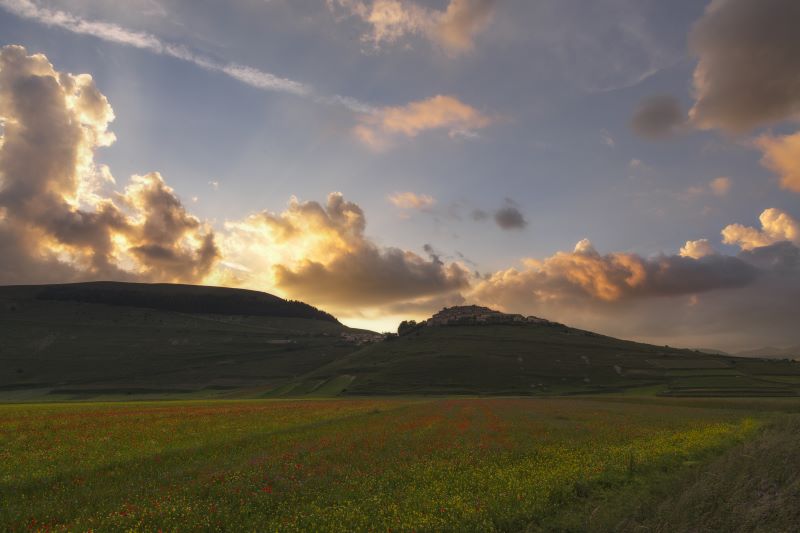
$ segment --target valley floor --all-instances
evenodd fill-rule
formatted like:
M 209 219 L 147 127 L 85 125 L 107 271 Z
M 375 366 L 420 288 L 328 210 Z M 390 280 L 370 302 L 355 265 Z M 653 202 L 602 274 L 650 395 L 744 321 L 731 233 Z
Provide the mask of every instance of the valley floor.
M 800 401 L 793 399 L 694 399 L 618 397 L 568 398 L 281 400 L 35 404 L 0 404 L 0 530 L 9 531 L 516 531 L 696 531 L 700 530 L 789 531 L 798 519 L 800 455 Z

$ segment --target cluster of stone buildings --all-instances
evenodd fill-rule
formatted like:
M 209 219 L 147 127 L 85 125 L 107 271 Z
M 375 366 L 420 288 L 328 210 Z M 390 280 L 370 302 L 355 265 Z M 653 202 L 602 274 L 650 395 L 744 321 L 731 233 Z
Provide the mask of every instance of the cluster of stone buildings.
M 468 324 L 472 323 L 481 324 L 518 323 L 549 323 L 548 320 L 532 316 L 525 317 L 519 314 L 507 314 L 485 307 L 473 305 L 444 308 L 424 323 L 431 326 L 461 324 Z
M 360 345 L 383 341 L 386 335 L 376 333 L 366 332 L 343 332 L 340 336 L 347 342 Z

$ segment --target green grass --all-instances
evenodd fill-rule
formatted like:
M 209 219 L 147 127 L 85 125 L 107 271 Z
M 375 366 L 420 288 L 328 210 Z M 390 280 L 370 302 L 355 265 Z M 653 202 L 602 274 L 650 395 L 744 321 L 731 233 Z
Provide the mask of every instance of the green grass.
M 369 530 L 464 531 L 514 531 L 564 522 L 563 516 L 579 516 L 586 501 L 603 495 L 621 494 L 633 487 L 650 487 L 668 475 L 682 475 L 688 465 L 705 464 L 750 438 L 777 417 L 776 409 L 800 410 L 798 400 L 692 400 L 622 397 L 617 398 L 543 399 L 448 399 L 278 400 L 0 405 L 0 530 L 189 531 L 365 531 Z
M 623 486 L 610 489 L 596 486 L 582 492 L 568 512 L 557 513 L 542 524 L 532 524 L 527 531 L 641 532 L 648 531 L 687 533 L 702 531 L 740 531 L 769 533 L 796 531 L 800 520 L 800 479 L 796 474 L 800 467 L 800 454 L 797 450 L 797 441 L 800 434 L 800 416 L 780 418 L 760 428 L 754 436 L 743 443 L 705 461 L 687 461 L 682 468 L 657 471 Z

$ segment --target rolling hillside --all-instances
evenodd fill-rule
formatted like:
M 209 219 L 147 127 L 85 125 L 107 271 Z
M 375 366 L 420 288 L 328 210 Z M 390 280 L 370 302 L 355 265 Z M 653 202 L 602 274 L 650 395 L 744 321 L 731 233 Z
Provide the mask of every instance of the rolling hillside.
M 331 315 L 302 302 L 285 300 L 271 294 L 250 290 L 218 287 L 171 284 L 120 283 L 115 282 L 90 282 L 82 283 L 7 288 L 12 292 L 27 293 L 38 300 L 67 301 L 153 309 L 163 311 L 173 311 L 192 314 L 245 315 L 313 319 L 339 323 L 337 319 Z
M 209 395 L 244 389 L 251 391 L 268 390 L 354 351 L 355 343 L 341 336 L 364 333 L 344 327 L 330 315 L 303 303 L 287 301 L 265 293 L 210 287 L 108 283 L 0 287 L 0 399 L 99 397 L 103 395 Z
M 511 318 L 487 323 L 468 322 L 438 325 L 434 319 L 397 338 L 368 346 L 309 374 L 302 383 L 307 388 L 315 382 L 350 381 L 342 393 L 350 395 L 410 394 L 479 394 L 536 395 L 602 393 L 639 393 L 678 396 L 794 396 L 800 393 L 800 363 L 714 355 L 621 340 L 531 317 L 533 321 L 521 321 Z
M 546 395 L 601 393 L 631 393 L 676 396 L 797 396 L 800 392 L 800 363 L 719 355 L 625 341 L 531 317 L 508 315 L 473 306 L 445 309 L 423 324 L 405 323 L 401 335 L 382 339 L 374 333 L 347 328 L 331 316 L 308 305 L 257 292 L 208 287 L 111 283 L 0 287 L 0 400 L 105 398 L 110 397 L 277 397 L 363 395 Z M 482 315 L 480 321 L 469 318 L 476 312 Z

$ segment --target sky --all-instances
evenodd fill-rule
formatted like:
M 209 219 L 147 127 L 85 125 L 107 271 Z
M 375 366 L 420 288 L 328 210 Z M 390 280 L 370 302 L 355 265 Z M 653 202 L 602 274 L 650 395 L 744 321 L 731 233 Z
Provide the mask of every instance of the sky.
M 387 332 L 404 319 L 423 319 L 444 306 L 474 303 L 652 343 L 731 350 L 800 344 L 800 64 L 800 4 L 793 0 L 591 0 L 137 0 L 0 0 L 0 284 L 41 283 L 102 279 L 209 284 L 256 289 L 307 302 L 331 312 L 347 324 Z

